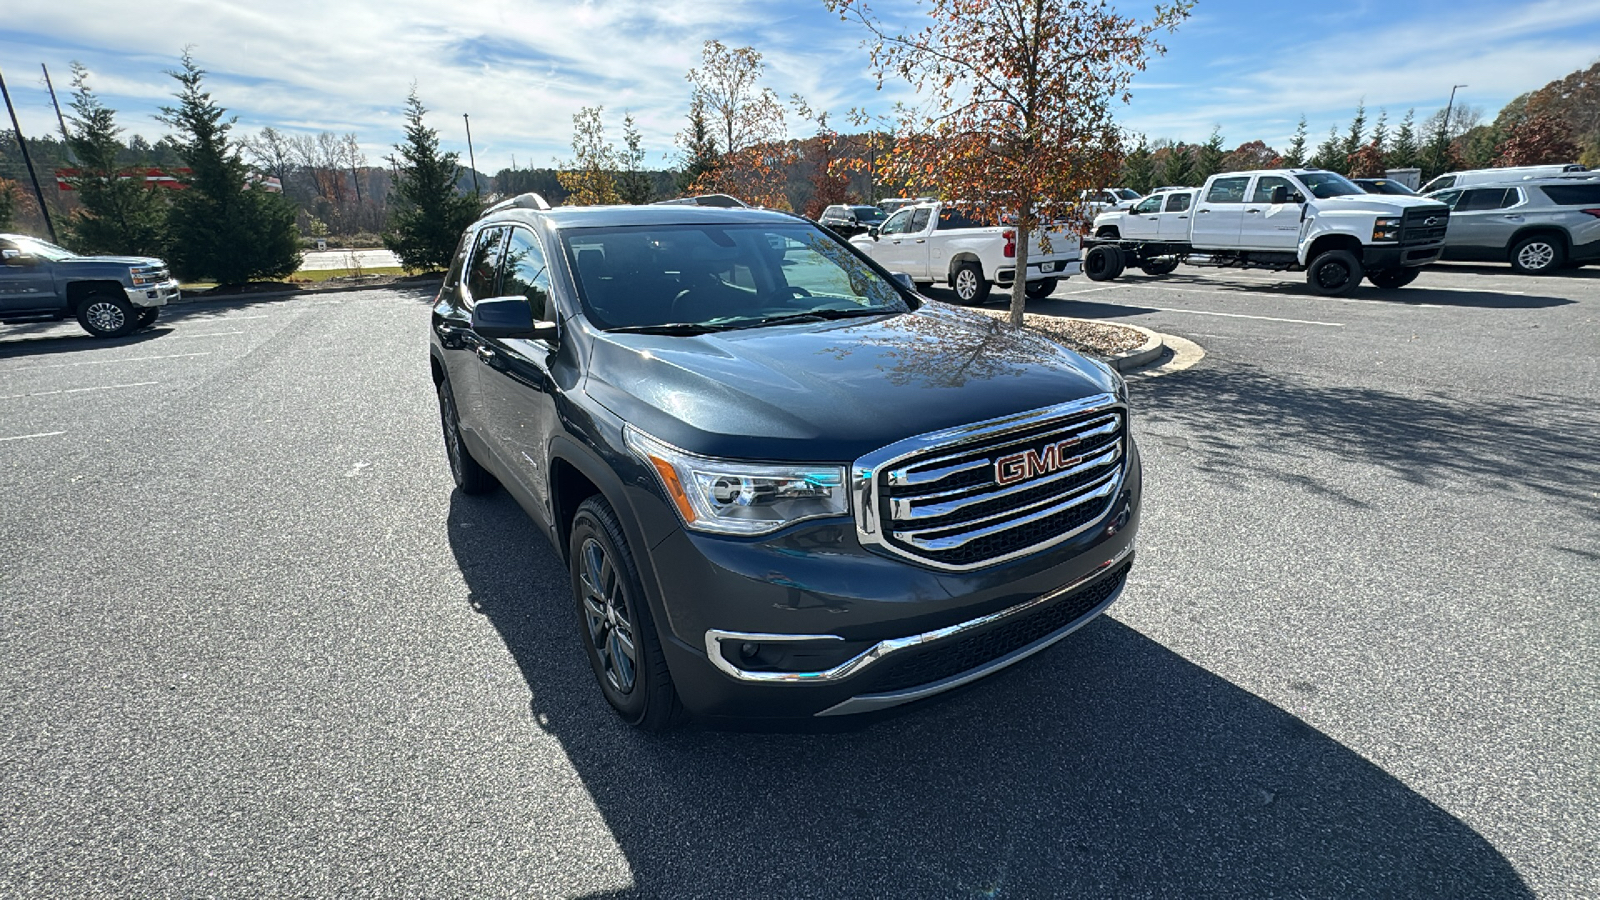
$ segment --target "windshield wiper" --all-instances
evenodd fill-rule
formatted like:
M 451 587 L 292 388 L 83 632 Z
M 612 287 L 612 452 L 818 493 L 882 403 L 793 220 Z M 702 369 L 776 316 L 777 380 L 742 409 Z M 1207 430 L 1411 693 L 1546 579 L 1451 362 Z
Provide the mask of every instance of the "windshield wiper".
M 824 321 L 867 316 L 893 315 L 900 311 L 889 309 L 870 310 L 866 309 L 845 310 L 841 309 L 819 309 L 805 312 L 791 313 L 721 323 L 717 323 L 718 327 L 743 329 L 787 322 L 816 321 Z
M 610 333 L 627 333 L 693 336 L 717 330 L 718 326 L 696 323 L 666 323 L 664 324 L 624 326 L 606 329 Z

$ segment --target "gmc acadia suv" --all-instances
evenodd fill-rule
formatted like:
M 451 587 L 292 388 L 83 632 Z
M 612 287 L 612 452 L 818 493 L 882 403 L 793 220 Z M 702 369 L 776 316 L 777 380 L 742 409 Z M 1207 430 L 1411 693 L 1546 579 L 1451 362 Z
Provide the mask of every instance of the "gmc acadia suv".
M 505 486 L 567 561 L 579 631 L 604 697 L 629 722 L 654 731 L 689 713 L 705 716 L 833 716 L 887 708 L 965 684 L 1047 647 L 1095 617 L 1119 596 L 1132 562 L 1142 479 L 1123 382 L 1109 367 L 978 313 L 929 301 L 830 233 L 798 217 L 772 211 L 669 206 L 550 208 L 532 194 L 494 206 L 466 232 L 433 309 L 430 360 L 452 475 L 467 494 Z

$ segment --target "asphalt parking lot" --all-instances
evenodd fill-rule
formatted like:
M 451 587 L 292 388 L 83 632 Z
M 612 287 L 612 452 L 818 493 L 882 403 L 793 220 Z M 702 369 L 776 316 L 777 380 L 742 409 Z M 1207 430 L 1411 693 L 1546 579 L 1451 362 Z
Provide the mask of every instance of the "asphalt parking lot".
M 1600 879 L 1600 270 L 1524 279 L 1499 266 L 1432 269 L 1410 288 L 1335 299 L 1309 295 L 1302 277 L 1184 270 L 1165 279 L 1071 280 L 1030 310 L 1135 323 L 1201 343 L 1207 356 L 1191 369 L 1132 384 L 1147 490 L 1138 566 L 1111 613 L 1044 654 L 964 691 L 832 734 L 687 730 L 652 738 L 617 725 L 594 685 L 578 643 L 562 564 L 504 493 L 474 499 L 451 492 L 425 359 L 428 294 L 384 289 L 172 310 L 154 330 L 111 342 L 87 338 L 72 324 L 0 327 L 0 597 L 0 896 L 1032 897 L 1596 897 Z

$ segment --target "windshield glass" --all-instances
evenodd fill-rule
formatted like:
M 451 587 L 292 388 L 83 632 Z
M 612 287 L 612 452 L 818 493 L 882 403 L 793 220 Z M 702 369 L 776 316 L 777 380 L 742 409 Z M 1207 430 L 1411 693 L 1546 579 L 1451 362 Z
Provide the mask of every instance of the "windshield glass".
M 599 328 L 610 330 L 672 325 L 702 326 L 709 329 L 746 327 L 776 318 L 813 314 L 826 317 L 903 313 L 910 309 L 898 289 L 851 251 L 814 228 L 798 221 L 751 225 L 688 225 L 576 229 L 564 232 L 561 238 L 577 278 L 584 313 Z
M 881 209 L 871 206 L 857 206 L 851 208 L 860 223 L 874 223 L 883 221 L 887 216 Z
M 1365 193 L 1361 188 L 1343 176 L 1329 172 L 1310 172 L 1294 175 L 1316 198 L 1325 199 L 1338 196 L 1357 195 Z
M 19 237 L 12 239 L 18 249 L 27 254 L 52 261 L 57 261 L 75 257 L 78 255 L 61 247 L 35 238 L 25 237 Z
M 1113 189 L 1113 193 L 1117 195 L 1122 200 L 1134 200 L 1138 199 L 1142 196 L 1135 191 L 1125 188 Z

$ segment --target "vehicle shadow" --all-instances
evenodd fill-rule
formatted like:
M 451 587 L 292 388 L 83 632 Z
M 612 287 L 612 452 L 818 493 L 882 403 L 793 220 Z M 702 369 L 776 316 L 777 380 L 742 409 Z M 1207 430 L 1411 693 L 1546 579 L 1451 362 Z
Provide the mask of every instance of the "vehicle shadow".
M 1503 293 L 1489 289 L 1465 290 L 1416 283 L 1399 289 L 1382 289 L 1363 283 L 1348 296 L 1352 299 L 1390 302 L 1400 305 L 1433 304 L 1486 309 L 1539 309 L 1570 305 L 1577 302 L 1569 298 L 1520 293 Z M 1106 284 L 1110 286 L 1181 289 L 1220 294 L 1271 295 L 1319 299 L 1304 282 L 1303 277 L 1284 276 L 1283 281 L 1247 280 L 1228 280 L 1225 275 L 1210 277 L 1180 271 L 1164 276 L 1126 274 Z M 1060 288 L 1050 299 L 1071 301 L 1071 296 L 1062 297 L 1061 292 L 1080 288 Z
M 580 648 L 563 566 L 509 496 L 467 497 L 458 492 L 451 500 L 448 537 L 470 591 L 470 603 L 497 629 L 530 688 L 531 724 L 558 739 L 632 868 L 633 888 L 594 896 L 979 897 L 1399 896 L 1516 898 L 1532 895 L 1507 860 L 1472 829 L 1327 735 L 1110 618 L 1102 618 L 1054 649 L 967 690 L 834 734 L 780 734 L 687 729 L 658 737 L 619 724 L 601 699 Z
M 1600 270 L 1592 267 L 1568 267 L 1540 275 L 1523 275 L 1513 270 L 1509 263 L 1499 264 L 1446 262 L 1429 265 L 1428 271 L 1465 273 L 1491 275 L 1512 275 L 1520 279 L 1527 278 L 1530 284 L 1536 284 L 1540 279 L 1547 278 L 1572 279 L 1600 279 Z

